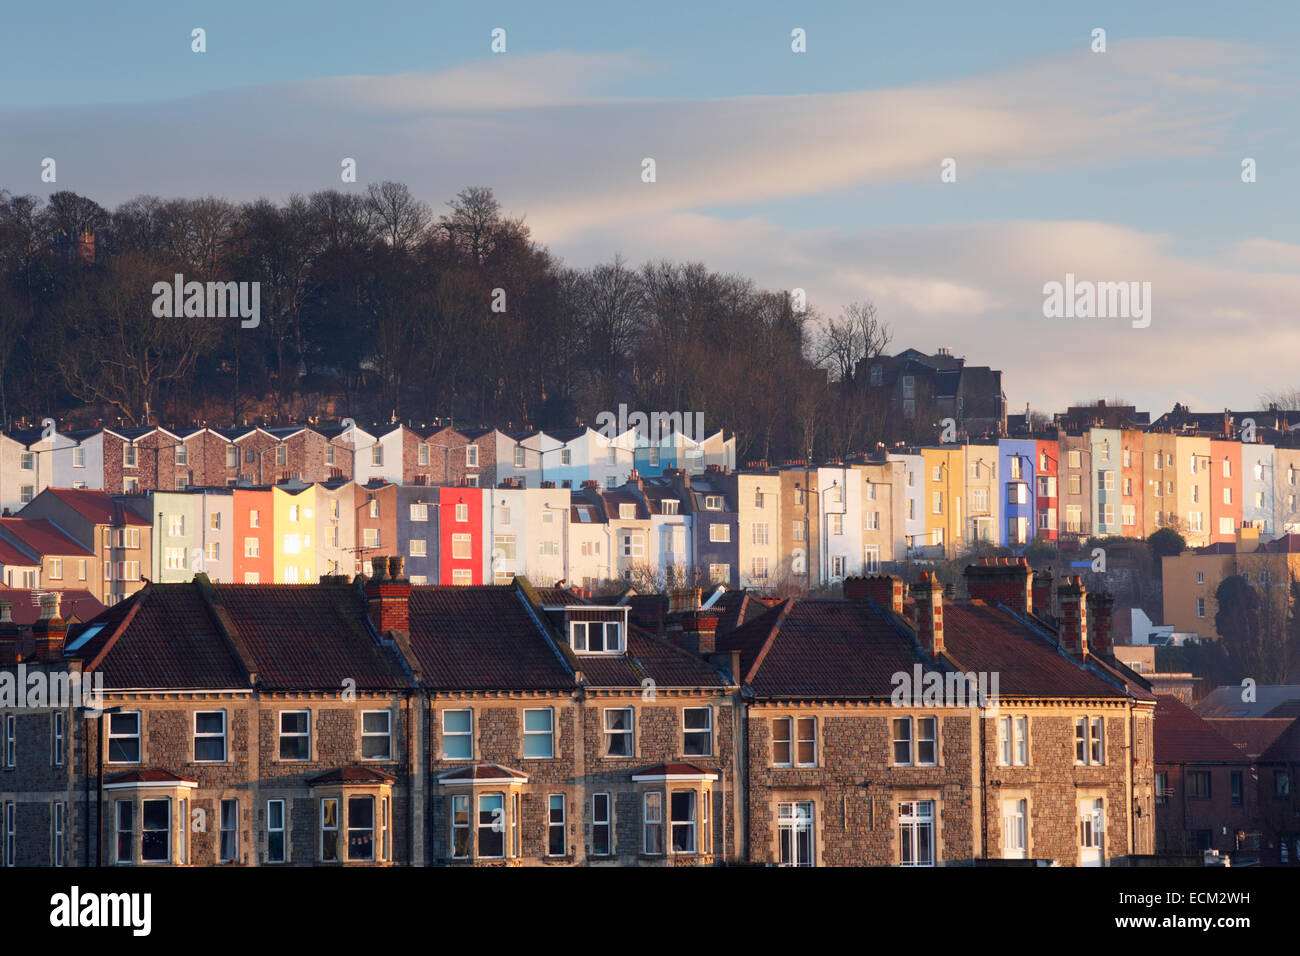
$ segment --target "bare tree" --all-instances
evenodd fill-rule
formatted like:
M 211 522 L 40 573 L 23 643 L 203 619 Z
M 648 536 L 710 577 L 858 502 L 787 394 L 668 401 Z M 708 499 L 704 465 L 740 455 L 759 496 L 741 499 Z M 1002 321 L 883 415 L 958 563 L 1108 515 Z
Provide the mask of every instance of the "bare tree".
M 393 249 L 408 249 L 417 242 L 430 223 L 431 213 L 427 204 L 414 198 L 408 187 L 403 184 L 389 181 L 368 186 L 367 205 L 377 224 L 380 234 Z
M 215 342 L 217 326 L 210 320 L 190 317 L 156 318 L 152 313 L 152 284 L 170 271 L 135 253 L 115 257 L 100 280 L 82 288 L 67 304 L 58 365 L 67 388 L 81 401 L 103 403 L 120 411 L 132 424 L 153 423 L 159 410 L 160 387 L 187 379 L 199 354 Z
M 825 327 L 814 345 L 814 362 L 829 369 L 834 381 L 847 385 L 854 383 L 858 365 L 863 359 L 881 355 L 892 339 L 892 330 L 888 324 L 879 319 L 874 304 L 865 301 L 851 303 L 844 307 L 839 317 L 827 320 Z
M 1263 408 L 1270 408 L 1275 405 L 1278 410 L 1287 411 L 1300 410 L 1300 388 L 1290 387 L 1262 394 L 1258 399 Z

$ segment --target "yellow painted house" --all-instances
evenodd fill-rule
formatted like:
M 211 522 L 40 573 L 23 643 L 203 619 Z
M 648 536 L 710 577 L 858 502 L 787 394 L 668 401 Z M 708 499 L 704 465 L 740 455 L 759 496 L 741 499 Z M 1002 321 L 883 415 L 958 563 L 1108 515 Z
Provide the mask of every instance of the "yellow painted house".
M 930 548 L 942 547 L 944 555 L 952 555 L 965 547 L 963 532 L 966 447 L 962 445 L 947 445 L 920 449 L 925 461 L 923 506 L 926 523 L 926 546 Z
M 318 543 L 315 539 L 317 502 L 316 486 L 297 487 L 277 485 L 272 487 L 273 519 L 272 527 L 274 580 L 276 584 L 315 583 L 318 571 L 316 560 Z

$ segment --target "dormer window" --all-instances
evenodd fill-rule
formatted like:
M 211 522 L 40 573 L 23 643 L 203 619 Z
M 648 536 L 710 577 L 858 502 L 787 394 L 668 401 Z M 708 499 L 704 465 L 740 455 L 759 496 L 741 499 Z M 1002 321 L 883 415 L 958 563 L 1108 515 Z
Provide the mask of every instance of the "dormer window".
M 663 499 L 661 503 L 663 515 L 678 515 L 679 501 L 670 499 Z
M 615 654 L 624 652 L 622 622 L 612 621 L 570 622 L 570 639 L 573 650 L 579 653 L 602 653 Z
M 636 518 L 636 508 L 634 504 L 623 503 L 619 505 L 619 518 L 623 520 L 631 520 Z
M 705 510 L 720 511 L 723 509 L 723 500 L 721 496 L 710 495 L 705 497 Z

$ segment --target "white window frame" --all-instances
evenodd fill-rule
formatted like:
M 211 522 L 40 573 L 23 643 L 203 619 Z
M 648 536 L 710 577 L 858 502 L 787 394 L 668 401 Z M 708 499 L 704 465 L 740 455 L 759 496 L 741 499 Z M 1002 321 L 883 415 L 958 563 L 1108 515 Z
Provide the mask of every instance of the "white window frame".
M 267 842 L 266 863 L 282 863 L 287 861 L 287 831 L 285 811 L 285 799 L 272 799 L 267 801 Z M 280 848 L 278 856 L 272 851 L 272 837 L 275 833 L 280 835 Z M 272 808 L 275 804 L 279 806 L 279 827 L 274 826 Z
M 936 842 L 935 837 L 935 800 L 914 800 L 900 802 L 898 811 L 900 847 L 900 866 L 931 867 L 935 865 Z M 921 831 L 928 831 L 928 858 L 920 859 Z
M 682 754 L 686 757 L 713 757 L 713 707 L 707 706 L 683 707 L 681 716 L 683 737 Z M 693 713 L 698 714 L 702 712 L 705 716 L 705 726 L 701 728 L 693 728 L 689 726 L 687 715 Z M 698 738 L 703 737 L 704 749 L 692 750 L 690 744 L 693 737 Z
M 198 711 L 193 712 L 193 761 L 197 763 L 226 763 L 228 759 L 228 750 L 227 731 L 228 721 L 226 711 L 222 710 Z M 220 759 L 199 758 L 199 740 L 212 740 L 218 738 L 221 742 L 221 751 L 222 755 Z M 200 715 L 213 715 L 218 713 L 221 718 L 221 728 L 219 733 L 207 732 L 199 732 L 198 721 Z
M 361 759 L 375 761 L 387 761 L 392 760 L 392 714 L 390 710 L 384 709 L 362 710 L 360 723 L 361 733 Z M 366 717 L 383 715 L 385 723 L 384 731 L 366 730 Z M 366 741 L 384 740 L 385 748 L 382 754 L 366 755 Z
M 544 708 L 528 708 L 523 711 L 522 725 L 523 729 L 523 759 L 555 759 L 555 719 L 553 706 Z M 534 729 L 530 730 L 528 725 L 530 714 L 546 714 L 547 727 L 543 730 Z M 528 753 L 530 740 L 534 742 L 545 740 L 545 754 Z
M 309 762 L 312 758 L 312 715 L 310 709 L 286 709 L 277 712 L 277 760 L 283 762 Z M 306 731 L 285 732 L 284 718 L 289 715 L 302 715 L 306 714 Z M 305 756 L 284 756 L 286 742 L 304 739 L 306 743 Z
M 141 711 L 126 711 L 116 714 L 109 714 L 109 722 L 106 740 L 106 763 L 115 764 L 139 764 L 143 756 L 142 728 L 143 720 Z M 121 760 L 115 760 L 111 757 L 114 740 L 135 741 L 136 754 L 135 759 Z M 115 733 L 113 729 L 114 718 L 135 717 L 135 733 Z
M 635 757 L 635 709 L 631 707 L 603 708 L 602 715 L 603 740 L 602 757 L 609 759 L 631 759 Z M 612 729 L 610 725 L 610 716 L 617 713 L 626 713 L 628 717 L 628 725 L 626 729 Z M 626 753 L 615 753 L 612 745 L 616 739 L 626 741 Z
M 441 711 L 440 726 L 440 747 L 443 760 L 474 760 L 474 713 L 472 708 L 449 708 Z M 469 714 L 469 724 L 466 730 L 448 731 L 447 726 L 447 714 Z M 468 756 L 452 755 L 447 748 L 448 738 L 453 738 L 460 742 L 468 742 Z

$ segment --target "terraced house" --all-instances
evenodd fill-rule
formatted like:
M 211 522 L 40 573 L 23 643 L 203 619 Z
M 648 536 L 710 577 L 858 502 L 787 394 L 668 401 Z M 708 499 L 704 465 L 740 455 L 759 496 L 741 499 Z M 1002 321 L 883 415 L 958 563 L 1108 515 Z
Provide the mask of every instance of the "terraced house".
M 562 590 L 534 591 L 523 578 L 509 587 L 411 587 L 399 558 L 375 559 L 369 579 L 326 575 L 318 585 L 214 585 L 200 575 L 192 583 L 152 585 L 69 633 L 52 595 L 41 619 L 27 629 L 16 626 L 0 601 L 0 666 L 76 674 L 103 687 L 93 710 L 75 699 L 6 711 L 0 801 L 10 826 L 6 862 L 45 865 L 544 865 L 548 864 L 705 865 L 739 857 L 738 689 L 730 678 L 731 656 L 712 654 L 710 622 L 687 615 L 677 621 L 678 642 L 630 627 L 627 606 L 595 607 Z
M 887 576 L 846 581 L 847 601 L 787 600 L 718 638 L 717 647 L 739 653 L 739 676 L 746 696 L 747 854 L 751 861 L 793 866 L 850 865 L 930 866 L 986 860 L 1054 860 L 1063 865 L 1099 866 L 1116 857 L 1154 851 L 1152 720 L 1155 698 L 1144 681 L 1112 657 L 1108 597 L 1088 599 L 1076 577 L 1058 586 L 1059 622 L 1051 619 L 1049 592 L 1034 593 L 1023 561 L 968 568 L 969 602 L 945 601 L 937 581 L 924 578 L 907 608 L 901 580 Z M 972 691 L 981 678 L 996 706 L 982 707 Z M 945 690 L 937 697 L 921 691 L 931 673 Z

